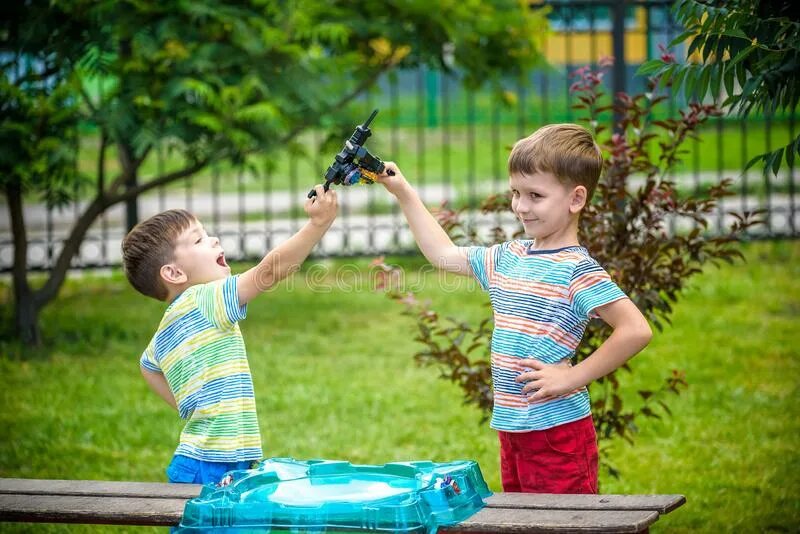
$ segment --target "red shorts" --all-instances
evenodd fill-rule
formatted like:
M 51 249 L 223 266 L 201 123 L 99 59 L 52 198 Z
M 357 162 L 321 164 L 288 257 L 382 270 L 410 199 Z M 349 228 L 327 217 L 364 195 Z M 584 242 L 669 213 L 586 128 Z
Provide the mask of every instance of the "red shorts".
M 592 417 L 588 416 L 582 419 L 544 430 L 516 433 L 499 431 L 501 475 L 504 492 L 548 493 L 565 494 L 596 494 L 598 489 L 598 452 L 596 436 Z

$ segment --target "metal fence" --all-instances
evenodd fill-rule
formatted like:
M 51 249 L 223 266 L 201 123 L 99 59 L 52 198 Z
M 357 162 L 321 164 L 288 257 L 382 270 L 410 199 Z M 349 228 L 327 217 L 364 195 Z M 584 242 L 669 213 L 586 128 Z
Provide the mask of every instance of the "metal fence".
M 633 75 L 640 63 L 660 54 L 659 45 L 667 45 L 681 30 L 671 18 L 669 1 L 630 2 L 549 2 L 551 31 L 542 50 L 549 64 L 505 84 L 514 104 L 502 104 L 488 91 L 464 90 L 458 76 L 424 68 L 396 73 L 379 81 L 378 90 L 364 95 L 360 102 L 365 119 L 372 108 L 380 108 L 368 147 L 382 158 L 397 161 L 428 205 L 449 201 L 452 205 L 467 208 L 467 222 L 479 228 L 515 223 L 511 215 L 484 217 L 474 209 L 482 196 L 506 190 L 505 163 L 511 144 L 543 124 L 578 120 L 570 104 L 570 74 L 581 65 L 594 65 L 603 54 L 616 57 L 609 90 L 643 91 L 644 84 Z M 91 229 L 73 263 L 75 269 L 114 266 L 120 263 L 119 244 L 127 229 L 127 210 L 141 220 L 166 208 L 184 207 L 197 214 L 210 232 L 220 237 L 229 259 L 254 259 L 292 234 L 303 224 L 302 203 L 310 186 L 318 182 L 338 148 L 322 144 L 321 133 L 311 131 L 301 138 L 307 154 L 285 153 L 272 155 L 256 171 L 217 167 L 139 198 L 135 207 L 119 205 L 107 211 Z M 671 178 L 685 191 L 701 191 L 704 185 L 727 177 L 734 179 L 737 195 L 721 205 L 711 229 L 718 232 L 726 223 L 726 211 L 766 209 L 768 223 L 757 231 L 759 237 L 798 236 L 795 196 L 796 179 L 794 168 L 784 168 L 778 177 L 764 177 L 759 169 L 743 172 L 745 164 L 754 156 L 782 145 L 795 135 L 795 116 L 742 119 L 726 117 L 716 119 L 702 131 L 701 139 L 690 143 L 684 163 Z M 415 250 L 412 237 L 396 206 L 382 188 L 361 186 L 340 190 L 341 214 L 314 254 L 338 256 L 404 253 Z M 79 200 L 66 209 L 48 209 L 44 204 L 28 203 L 25 208 L 31 269 L 47 269 L 52 265 L 68 232 L 87 202 Z M 10 271 L 14 259 L 9 216 L 0 216 L 0 272 Z M 170 166 L 169 155 L 160 149 L 151 156 L 150 170 L 156 173 Z M 677 94 L 665 106 L 664 114 L 676 114 L 683 102 Z M 83 191 L 80 198 L 88 198 L 92 192 Z

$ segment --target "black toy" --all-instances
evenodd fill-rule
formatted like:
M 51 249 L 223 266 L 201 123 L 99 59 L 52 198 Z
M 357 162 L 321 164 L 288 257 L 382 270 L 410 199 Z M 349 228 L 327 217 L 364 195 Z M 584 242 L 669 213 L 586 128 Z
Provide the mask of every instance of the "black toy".
M 383 162 L 377 157 L 373 155 L 363 146 L 371 134 L 369 125 L 377 114 L 379 110 L 375 109 L 367 120 L 356 128 L 352 135 L 345 143 L 343 148 L 335 157 L 334 161 L 328 168 L 325 174 L 324 191 L 328 190 L 331 184 L 348 186 L 360 183 L 367 184 L 374 183 L 378 175 L 384 172 L 385 167 Z M 316 191 L 312 189 L 308 194 L 308 198 L 316 197 Z

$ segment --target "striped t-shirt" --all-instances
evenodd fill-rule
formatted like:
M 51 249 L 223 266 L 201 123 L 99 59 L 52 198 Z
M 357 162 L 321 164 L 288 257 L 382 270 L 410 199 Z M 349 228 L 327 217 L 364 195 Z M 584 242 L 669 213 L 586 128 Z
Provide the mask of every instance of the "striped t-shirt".
M 246 317 L 246 306 L 240 306 L 237 291 L 237 275 L 205 284 L 196 285 L 187 289 L 168 306 L 153 338 L 141 357 L 140 363 L 146 370 L 163 373 L 177 404 L 180 417 L 188 420 L 180 436 L 180 443 L 175 453 L 200 460 L 215 462 L 233 462 L 261 459 L 262 453 L 252 378 L 238 321 Z
M 530 403 L 522 389 L 525 384 L 514 381 L 517 375 L 531 369 L 524 364 L 530 358 L 549 364 L 572 358 L 595 308 L 626 297 L 604 269 L 580 245 L 553 250 L 532 250 L 532 240 L 517 240 L 488 247 L 469 247 L 468 258 L 473 272 L 482 287 L 489 292 L 494 316 L 494 328 L 491 344 L 491 364 L 494 394 L 494 406 L 490 427 L 501 431 L 518 432 L 546 429 L 580 419 L 591 414 L 588 390 L 584 387 L 550 401 Z

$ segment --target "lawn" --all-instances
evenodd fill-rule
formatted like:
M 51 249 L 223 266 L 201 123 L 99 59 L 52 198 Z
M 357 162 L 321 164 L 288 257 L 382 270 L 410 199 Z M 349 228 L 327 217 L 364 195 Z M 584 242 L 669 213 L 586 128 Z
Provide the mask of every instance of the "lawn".
M 800 520 L 800 474 L 798 386 L 800 382 L 800 288 L 800 242 L 760 242 L 744 246 L 748 263 L 709 269 L 693 280 L 673 315 L 673 326 L 658 334 L 648 348 L 632 362 L 633 375 L 623 374 L 626 393 L 633 400 L 639 387 L 656 387 L 671 368 L 684 369 L 690 388 L 669 402 L 674 416 L 661 420 L 643 420 L 634 446 L 615 441 L 608 457 L 622 473 L 618 480 L 601 472 L 602 493 L 684 493 L 689 503 L 654 525 L 653 532 L 792 531 Z M 499 490 L 497 439 L 474 408 L 462 405 L 459 390 L 436 378 L 437 371 L 414 366 L 414 325 L 397 304 L 370 289 L 365 274 L 369 259 L 313 263 L 291 280 L 253 302 L 242 325 L 253 373 L 266 455 L 344 459 L 375 464 L 392 460 L 468 458 L 478 460 L 492 489 Z M 135 295 L 116 271 L 107 276 L 96 274 L 70 278 L 58 301 L 46 310 L 42 322 L 48 339 L 45 349 L 30 352 L 7 340 L 0 340 L 0 403 L 0 476 L 161 481 L 180 429 L 179 419 L 149 390 L 139 376 L 137 359 L 161 316 L 162 304 Z M 440 312 L 478 321 L 486 312 L 486 297 L 467 279 L 440 278 L 430 273 L 420 275 L 420 260 L 399 259 L 424 297 L 431 298 Z M 97 532 L 121 528 L 59 525 L 38 528 L 55 532 Z M 7 280 L 0 283 L 4 330 L 8 330 L 9 289 Z M 1 531 L 27 532 L 31 526 L 3 524 Z

